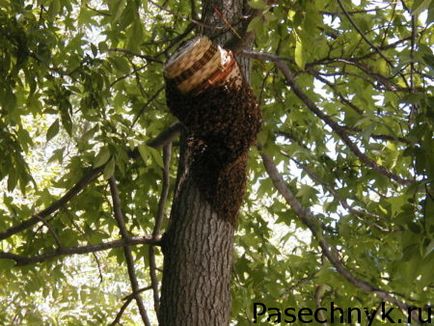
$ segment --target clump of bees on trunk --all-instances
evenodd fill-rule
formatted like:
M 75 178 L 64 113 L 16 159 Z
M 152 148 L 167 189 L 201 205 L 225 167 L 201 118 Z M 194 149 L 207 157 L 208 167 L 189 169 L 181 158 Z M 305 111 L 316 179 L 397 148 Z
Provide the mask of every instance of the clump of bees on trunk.
M 254 143 L 261 124 L 261 113 L 252 90 L 242 76 L 235 60 L 231 53 L 213 44 L 206 37 L 199 37 L 191 41 L 169 60 L 165 68 L 166 82 L 166 98 L 169 109 L 184 125 L 188 131 L 188 144 L 192 159 L 190 170 L 199 189 L 220 217 L 234 224 L 245 192 L 247 177 L 247 163 L 249 147 Z

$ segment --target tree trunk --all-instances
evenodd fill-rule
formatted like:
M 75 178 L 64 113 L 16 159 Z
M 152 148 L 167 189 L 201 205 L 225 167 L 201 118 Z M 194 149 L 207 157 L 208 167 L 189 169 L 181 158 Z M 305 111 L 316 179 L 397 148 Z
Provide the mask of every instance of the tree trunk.
M 163 251 L 164 255 L 164 265 L 159 320 L 160 326 L 200 326 L 211 325 L 222 326 L 229 325 L 231 302 L 230 288 L 234 231 L 234 225 L 227 220 L 220 217 L 205 198 L 195 182 L 190 169 L 192 153 L 186 143 L 186 137 L 181 137 L 181 149 L 177 188 L 172 208 L 170 225 L 164 237 Z M 204 29 L 202 33 L 212 37 L 218 44 L 225 44 L 232 36 L 229 32 L 216 36 L 211 34 L 222 30 L 214 27 L 227 27 L 214 11 L 216 7 L 233 26 L 237 25 L 243 14 L 243 0 L 211 0 L 203 2 L 202 21 L 211 29 Z

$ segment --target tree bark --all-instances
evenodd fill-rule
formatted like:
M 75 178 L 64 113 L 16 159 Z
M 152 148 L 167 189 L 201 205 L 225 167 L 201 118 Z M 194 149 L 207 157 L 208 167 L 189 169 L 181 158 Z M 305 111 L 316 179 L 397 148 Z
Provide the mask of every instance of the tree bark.
M 173 203 L 170 223 L 163 240 L 164 265 L 159 316 L 159 323 L 163 326 L 198 326 L 211 325 L 222 326 L 229 325 L 230 319 L 231 298 L 230 289 L 234 232 L 234 225 L 224 219 L 220 218 L 198 188 L 190 172 L 191 153 L 186 143 L 186 137 L 181 137 L 181 150 L 175 197 Z M 217 8 L 231 24 L 235 26 L 241 21 L 244 0 L 210 0 L 203 2 L 202 22 L 210 28 L 205 28 L 202 33 L 212 38 L 216 43 L 224 44 L 233 36 L 229 32 L 221 33 L 220 26 L 227 30 L 227 26 L 216 13 Z

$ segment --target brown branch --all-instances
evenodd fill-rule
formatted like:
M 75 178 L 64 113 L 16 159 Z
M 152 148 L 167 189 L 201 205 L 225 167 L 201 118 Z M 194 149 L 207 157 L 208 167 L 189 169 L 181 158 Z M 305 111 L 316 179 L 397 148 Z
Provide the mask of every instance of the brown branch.
M 178 136 L 183 128 L 182 124 L 180 122 L 176 122 L 163 131 L 157 136 L 154 138 L 147 141 L 147 145 L 154 148 L 158 148 L 163 147 L 168 144 L 172 142 L 174 138 Z
M 121 307 L 114 320 L 110 325 L 111 326 L 113 326 L 120 323 L 121 318 L 124 312 L 134 298 L 136 294 L 137 293 L 131 293 L 122 300 L 126 300 L 125 301 Z M 152 288 L 153 287 L 149 286 L 144 288 L 139 289 L 138 293 L 140 293 L 148 290 Z
M 59 236 L 57 234 L 47 219 L 42 219 L 44 218 L 39 217 L 39 215 L 35 215 L 41 223 L 45 225 L 50 233 L 51 233 L 54 240 L 58 248 L 61 248 L 62 246 Z
M 349 100 L 340 92 L 338 91 L 337 86 L 325 78 L 321 76 L 319 72 L 311 68 L 305 69 L 318 80 L 328 86 L 339 99 L 341 103 L 350 107 L 354 111 L 360 115 L 363 115 L 363 110 L 354 104 Z M 396 141 L 401 142 L 406 144 L 410 144 L 410 141 L 402 137 L 397 136 L 393 135 L 381 134 L 370 134 L 369 137 L 378 140 L 392 141 Z M 358 128 L 352 127 L 346 127 L 342 126 L 349 132 L 361 132 L 362 130 Z
M 384 55 L 380 49 L 371 42 L 361 30 L 350 15 L 349 14 L 346 9 L 343 5 L 341 1 L 342 0 L 337 0 L 338 4 L 351 24 L 356 30 L 366 43 L 380 55 L 388 64 L 392 69 L 394 68 L 394 64 Z M 400 75 L 402 78 L 405 84 L 409 87 L 407 82 L 404 76 L 400 73 Z
M 170 50 L 171 49 L 188 35 L 195 27 L 195 23 L 191 22 L 182 33 L 173 38 L 164 50 L 157 55 L 159 56 L 164 55 L 168 53 Z
M 400 91 L 408 91 L 408 89 L 406 88 L 401 87 L 392 82 L 389 78 L 378 73 L 374 72 L 366 65 L 359 62 L 358 60 L 342 58 L 335 58 L 334 60 L 333 58 L 333 63 L 341 63 L 354 66 L 361 70 L 363 72 L 368 76 L 375 81 L 376 81 L 385 87 L 385 89 L 393 92 Z
M 350 23 L 369 46 L 377 52 L 392 68 L 394 66 L 393 65 L 387 57 L 381 52 L 379 48 L 372 43 L 361 30 L 355 22 L 342 3 L 341 0 L 337 0 L 338 4 L 349 21 Z
M 134 127 L 135 123 L 137 122 L 139 118 L 148 107 L 159 95 L 164 89 L 164 85 L 163 87 L 159 88 L 152 97 L 148 99 L 148 100 L 143 106 L 139 112 L 135 117 L 132 123 L 131 128 Z
M 277 168 L 271 158 L 266 154 L 262 152 L 261 155 L 264 166 L 275 187 L 285 200 L 292 208 L 303 224 L 308 227 L 319 244 L 323 253 L 335 268 L 337 272 L 343 276 L 351 284 L 365 292 L 373 293 L 382 299 L 391 303 L 397 306 L 404 311 L 408 311 L 409 306 L 394 296 L 390 293 L 375 286 L 366 281 L 355 276 L 347 269 L 339 257 L 339 254 L 336 248 L 330 244 L 328 242 L 324 236 L 321 228 L 319 222 L 309 209 L 303 207 L 296 197 L 286 185 L 285 181 L 278 171 Z M 412 319 L 417 320 L 417 316 L 412 315 Z
M 348 212 L 352 214 L 362 222 L 374 227 L 383 232 L 391 232 L 388 228 L 377 223 L 382 220 L 380 217 L 370 213 L 364 210 L 351 207 L 348 203 L 346 198 L 342 198 L 339 194 L 334 188 L 334 186 L 325 183 L 321 179 L 308 165 L 304 164 L 292 157 L 287 156 L 287 154 L 283 154 L 291 159 L 299 168 L 303 169 L 310 178 L 315 182 L 323 186 Z M 368 220 L 364 219 L 368 217 Z
M 103 166 L 91 170 L 87 173 L 69 190 L 59 199 L 55 201 L 48 207 L 26 220 L 15 226 L 11 227 L 5 231 L 0 232 L 0 240 L 3 240 L 15 234 L 25 230 L 28 228 L 33 226 L 39 222 L 52 214 L 61 208 L 65 205 L 74 197 L 80 193 L 83 189 L 100 175 L 104 168 Z
M 148 316 L 142 299 L 139 293 L 139 286 L 135 270 L 133 256 L 131 250 L 128 246 L 124 246 L 124 253 L 131 285 L 138 308 L 143 321 L 146 326 L 151 326 L 151 324 Z M 130 238 L 126 226 L 123 213 L 121 207 L 121 203 L 118 189 L 115 178 L 112 176 L 109 180 L 110 189 L 113 203 L 113 207 L 114 215 L 120 231 L 121 237 L 127 242 Z
M 140 53 L 137 53 L 127 49 L 121 48 L 111 48 L 107 51 L 123 53 L 124 54 L 141 58 L 149 62 L 153 62 L 161 64 L 163 64 L 163 61 L 154 56 L 145 55 Z
M 138 245 L 143 244 L 160 245 L 160 240 L 148 237 L 130 237 L 127 241 L 123 240 L 115 240 L 98 244 L 92 245 L 88 245 L 73 247 L 63 247 L 56 250 L 52 252 L 35 256 L 24 256 L 0 251 L 0 259 L 10 259 L 15 261 L 17 266 L 23 266 L 33 264 L 41 263 L 57 257 L 62 256 L 80 254 L 84 254 L 93 253 L 126 246 Z
M 337 86 L 325 78 L 321 76 L 321 74 L 317 71 L 311 68 L 307 69 L 307 71 L 317 79 L 329 87 L 333 92 L 340 100 L 342 103 L 346 105 L 352 109 L 361 116 L 363 114 L 363 110 L 358 107 L 345 97 L 342 93 L 337 90 Z
M 309 63 L 306 63 L 306 67 L 318 65 L 323 64 L 328 64 L 333 63 L 338 59 L 343 59 L 355 61 L 360 61 L 364 59 L 368 58 L 376 54 L 378 54 L 374 51 L 366 53 L 366 54 L 355 57 L 328 57 L 313 61 Z M 389 44 L 384 45 L 378 48 L 382 51 L 383 51 L 394 48 L 402 43 L 403 43 L 411 39 L 411 35 L 407 37 L 403 38 Z
M 114 86 L 117 83 L 127 78 L 141 70 L 142 70 L 148 67 L 148 63 L 145 64 L 141 66 L 137 67 L 136 67 L 130 72 L 127 73 L 119 77 L 112 82 L 111 81 L 110 88 Z
M 155 218 L 155 224 L 152 235 L 153 238 L 158 238 L 161 231 L 161 227 L 164 216 L 164 210 L 167 199 L 169 194 L 170 180 L 170 166 L 172 143 L 170 142 L 163 146 L 163 171 L 162 188 L 158 206 L 157 214 Z M 155 250 L 154 246 L 149 246 L 149 256 L 150 274 L 152 289 L 153 289 L 154 307 L 155 311 L 158 317 L 159 307 L 159 300 L 160 302 L 159 290 L 157 274 L 157 268 L 155 258 Z
M 172 143 L 170 142 L 163 146 L 163 179 L 161 195 L 159 200 L 155 226 L 152 234 L 153 238 L 159 237 L 161 229 L 162 222 L 164 217 L 164 210 L 166 202 L 168 197 L 170 184 L 170 165 L 171 157 Z
M 87 8 L 92 11 L 96 12 L 98 14 L 106 17 L 110 17 L 112 15 L 107 11 L 99 10 L 92 7 L 86 3 L 85 5 L 86 7 Z
M 340 125 L 329 116 L 321 111 L 316 105 L 302 90 L 295 81 L 295 80 L 287 64 L 278 56 L 272 54 L 252 51 L 243 51 L 242 54 L 249 57 L 261 60 L 271 61 L 281 70 L 288 84 L 297 96 L 307 107 L 311 111 L 332 129 L 355 155 L 366 165 L 378 173 L 387 177 L 402 185 L 412 184 L 413 180 L 405 179 L 393 173 L 384 167 L 379 165 L 362 152 L 355 143 L 353 143 L 349 137 L 345 128 Z

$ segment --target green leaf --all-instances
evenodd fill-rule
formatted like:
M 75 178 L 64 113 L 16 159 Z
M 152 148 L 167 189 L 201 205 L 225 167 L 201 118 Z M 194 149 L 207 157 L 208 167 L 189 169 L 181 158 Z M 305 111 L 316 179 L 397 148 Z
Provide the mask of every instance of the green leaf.
M 48 15 L 52 18 L 54 18 L 59 12 L 61 8 L 60 0 L 52 0 L 48 10 Z
M 152 157 L 159 167 L 160 166 L 162 169 L 164 166 L 161 153 L 156 149 L 151 147 L 149 147 L 149 151 Z
M 106 180 L 107 180 L 112 176 L 113 176 L 115 169 L 115 159 L 112 157 L 105 167 L 103 173 L 105 181 Z
M 47 142 L 57 135 L 59 131 L 59 121 L 57 118 L 51 125 L 48 129 L 47 131 L 46 138 Z
M 144 32 L 142 24 L 140 20 L 136 19 L 132 25 L 129 33 L 128 42 L 128 48 L 132 50 L 138 50 L 138 49 L 144 38 Z
M 297 35 L 296 38 L 296 42 L 294 58 L 296 63 L 298 67 L 304 70 L 305 64 L 303 53 L 303 45 L 301 40 Z
M 429 244 L 426 248 L 425 250 L 424 257 L 425 258 L 433 252 L 434 252 L 434 239 L 432 239 Z
M 252 20 L 249 24 L 247 30 L 249 32 L 253 32 L 256 34 L 258 34 L 262 28 L 262 18 L 260 17 L 256 17 L 252 19 Z
M 148 149 L 149 147 L 143 144 L 142 144 L 138 146 L 138 149 L 141 157 L 146 164 L 150 155 L 148 151 Z
M 316 189 L 308 185 L 301 185 L 301 186 L 298 192 L 297 193 L 297 197 L 301 197 L 303 202 L 305 203 L 309 203 L 312 199 L 316 199 L 316 195 L 318 192 Z
M 109 2 L 111 9 L 110 11 L 112 12 L 112 22 L 116 22 L 120 17 L 125 7 L 126 0 L 114 0 L 110 2 Z
M 264 10 L 268 8 L 268 5 L 264 2 L 266 1 L 260 0 L 250 0 L 248 3 L 251 8 L 259 10 Z
M 12 259 L 5 259 L 1 258 L 0 261 L 0 270 L 8 270 L 15 266 L 16 265 L 16 261 Z
M 109 151 L 108 147 L 104 147 L 104 149 L 103 147 L 97 156 L 96 155 L 94 166 L 95 168 L 99 167 L 103 165 L 110 159 L 111 155 L 110 150 Z
M 109 59 L 115 68 L 123 74 L 126 74 L 130 72 L 130 66 L 127 59 L 124 57 L 116 56 L 118 57 L 113 57 Z
M 411 12 L 412 10 L 412 15 L 417 16 L 423 11 L 427 9 L 430 5 L 432 0 L 415 0 L 412 7 Z
M 430 5 L 428 9 L 427 21 L 426 22 L 427 25 L 432 23 L 433 21 L 434 23 L 434 1 L 431 1 Z

